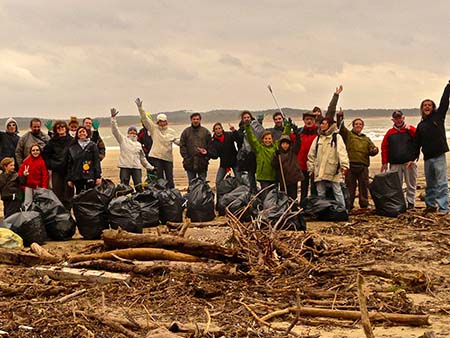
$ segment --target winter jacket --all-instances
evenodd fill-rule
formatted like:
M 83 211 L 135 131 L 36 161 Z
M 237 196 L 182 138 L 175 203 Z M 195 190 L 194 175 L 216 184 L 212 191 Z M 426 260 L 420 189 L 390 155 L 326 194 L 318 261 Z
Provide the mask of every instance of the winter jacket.
M 67 165 L 68 169 L 67 180 L 73 182 L 85 180 L 93 180 L 101 178 L 101 170 L 99 154 L 99 150 L 94 142 L 90 141 L 88 143 L 84 149 L 80 146 L 77 140 L 73 140 L 75 141 L 71 144 L 67 153 Z
M 18 128 L 15 133 L 11 133 L 7 132 L 7 126 L 10 122 L 14 122 L 17 127 L 17 122 L 13 119 L 12 118 L 8 118 L 5 123 L 5 132 L 0 132 L 0 162 L 3 158 L 8 157 L 16 158 L 15 157 L 15 153 L 18 142 L 20 138 L 18 135 Z
M 394 125 L 393 128 L 389 129 L 385 135 L 381 144 L 381 150 L 382 164 L 403 164 L 416 159 L 416 151 L 414 143 L 414 139 L 416 128 L 412 126 L 408 126 L 404 125 L 399 128 Z
M 197 147 L 203 148 L 207 149 L 211 136 L 210 132 L 205 128 L 201 126 L 195 127 L 191 125 L 182 132 L 180 139 L 180 153 L 183 159 L 183 166 L 186 171 L 193 171 L 198 172 L 207 170 L 209 162 L 209 158 L 207 155 L 203 155 L 197 151 Z
M 106 148 L 105 144 L 100 135 L 98 130 L 92 130 L 94 131 L 88 130 L 88 134 L 90 134 L 91 141 L 95 143 L 98 149 L 99 153 L 99 158 L 101 162 L 105 157 L 106 155 Z
M 284 128 L 283 126 L 279 127 L 278 126 L 274 126 L 274 127 L 267 129 L 267 130 L 271 131 L 273 138 L 274 141 L 278 141 L 282 135 L 284 130 Z
M 237 161 L 237 165 L 240 171 L 247 171 L 251 173 L 256 173 L 256 156 L 251 147 L 246 137 L 245 126 L 242 120 L 239 124 L 239 128 L 236 134 L 236 138 L 238 146 Z M 250 125 L 258 141 L 265 130 L 263 126 L 256 120 L 251 120 Z
M 47 168 L 44 160 L 42 156 L 35 157 L 31 156 L 26 157 L 19 168 L 18 172 L 19 176 L 25 176 L 24 173 L 25 168 L 28 166 L 28 170 L 29 174 L 26 177 L 26 182 L 23 186 L 34 189 L 38 188 L 44 188 L 48 189 L 49 183 L 49 177 Z
M 313 126 L 309 127 L 304 126 L 304 127 L 300 129 L 299 133 L 300 139 L 300 149 L 297 155 L 298 160 L 300 167 L 303 171 L 307 170 L 307 166 L 308 156 L 309 151 L 313 142 L 318 135 L 318 129 L 316 124 L 313 124 Z
M 153 140 L 147 129 L 144 127 L 143 127 L 139 130 L 138 135 L 138 140 L 141 144 L 144 152 L 147 157 L 148 157 L 151 149 L 153 145 Z
M 250 124 L 245 126 L 246 137 L 252 149 L 256 155 L 256 179 L 259 181 L 276 181 L 276 173 L 275 169 L 272 164 L 273 158 L 275 153 L 278 148 L 279 141 L 276 141 L 269 146 L 265 146 L 262 142 L 257 140 L 257 139 Z M 290 130 L 290 126 L 286 125 L 283 134 L 285 135 L 289 134 Z
M 239 139 L 237 130 L 232 132 L 223 132 L 223 143 L 217 138 L 213 135 L 213 136 L 208 146 L 208 156 L 213 159 L 216 159 L 220 157 L 220 168 L 232 168 L 236 166 L 237 160 L 237 153 L 236 144 Z
M 147 160 L 141 144 L 137 140 L 133 140 L 121 134 L 119 130 L 117 125 L 117 121 L 115 118 L 111 118 L 112 133 L 115 138 L 120 146 L 120 153 L 119 157 L 118 166 L 120 168 L 137 169 L 141 169 L 141 165 L 147 169 L 152 170 L 153 168 Z
M 167 126 L 162 127 L 152 121 L 151 116 L 149 119 L 150 113 L 148 116 L 145 111 L 142 109 L 138 112 L 140 113 L 141 121 L 144 126 L 149 132 L 153 140 L 153 144 L 150 151 L 149 156 L 166 161 L 173 162 L 173 158 L 172 147 L 173 143 L 178 144 L 179 142 L 177 138 L 176 132 L 171 128 Z
M 19 193 L 20 189 L 20 186 L 24 185 L 26 181 L 26 178 L 20 176 L 15 172 L 8 173 L 4 172 L 0 176 L 0 194 L 2 200 L 10 200 L 18 198 Z
M 374 156 L 378 154 L 378 149 L 372 141 L 364 134 L 356 134 L 353 130 L 351 131 L 348 130 L 343 123 L 340 129 L 340 133 L 345 143 L 350 163 L 356 165 L 363 165 L 368 167 L 370 165 L 370 161 L 369 156 Z
M 287 185 L 294 184 L 304 179 L 304 176 L 300 167 L 299 162 L 297 156 L 300 146 L 300 135 L 297 135 L 294 142 L 287 151 L 283 150 L 280 145 L 279 148 L 276 152 L 273 158 L 273 167 L 275 168 L 279 182 L 283 182 L 282 181 L 283 174 Z M 284 139 L 289 137 L 284 135 L 280 137 L 280 142 Z M 282 176 L 280 165 L 280 159 L 283 172 Z
M 67 166 L 66 159 L 67 153 L 69 146 L 73 143 L 73 138 L 69 135 L 62 137 L 55 135 L 48 143 L 44 148 L 42 154 L 46 163 L 47 169 L 65 176 L 67 171 Z
M 349 161 L 346 148 L 342 138 L 339 134 L 336 125 L 334 123 L 326 132 L 320 132 L 319 136 L 314 141 L 311 146 L 308 156 L 308 171 L 314 173 L 314 181 L 316 182 L 324 180 L 336 182 L 343 182 L 343 176 L 340 171 L 341 168 L 349 168 Z
M 25 158 L 30 154 L 30 150 L 33 145 L 38 144 L 42 150 L 49 141 L 50 137 L 46 134 L 41 131 L 36 135 L 29 131 L 22 136 L 19 140 L 16 148 L 15 155 L 16 160 L 19 166 L 21 165 Z
M 418 158 L 421 148 L 425 160 L 438 157 L 450 150 L 447 143 L 445 128 L 445 120 L 447 111 L 449 107 L 450 82 L 445 88 L 440 101 L 439 107 L 427 116 L 423 116 L 417 127 L 414 141 L 416 149 L 416 158 Z

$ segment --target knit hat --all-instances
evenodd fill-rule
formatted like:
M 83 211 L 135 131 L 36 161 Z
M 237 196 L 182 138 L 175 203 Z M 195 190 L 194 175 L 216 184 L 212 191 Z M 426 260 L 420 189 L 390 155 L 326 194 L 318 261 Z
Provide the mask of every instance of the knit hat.
M 129 126 L 129 127 L 127 131 L 128 134 L 131 130 L 134 130 L 137 134 L 138 131 L 136 126 L 133 125 Z
M 18 125 L 15 119 L 12 118 L 8 118 L 5 123 L 5 130 L 7 130 L 7 127 L 9 123 L 15 123 L 16 125 L 16 135 L 19 132 Z
M 402 117 L 403 115 L 402 111 L 401 110 L 397 110 L 392 113 L 392 118 Z
M 286 142 L 290 144 L 291 144 L 291 140 L 289 136 L 287 135 L 282 135 L 279 140 L 279 144 L 284 143 L 282 142 Z
M 4 169 L 11 163 L 14 163 L 14 159 L 11 157 L 6 157 L 2 159 L 0 163 L 1 168 Z
M 162 114 L 158 114 L 156 119 L 158 123 L 159 120 L 160 121 L 167 121 L 167 117 L 166 114 L 160 113 Z

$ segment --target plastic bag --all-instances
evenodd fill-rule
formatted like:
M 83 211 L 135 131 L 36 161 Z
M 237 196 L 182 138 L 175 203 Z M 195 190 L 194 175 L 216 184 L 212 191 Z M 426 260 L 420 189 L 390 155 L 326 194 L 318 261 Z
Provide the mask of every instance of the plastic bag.
M 239 180 L 235 177 L 231 176 L 226 176 L 223 180 L 218 183 L 216 187 L 217 201 L 216 208 L 219 214 L 219 215 L 224 216 L 225 214 L 225 208 L 229 203 L 224 204 L 221 199 L 227 194 L 238 188 L 240 184 Z
M 376 208 L 376 213 L 381 216 L 396 217 L 401 213 L 406 212 L 406 204 L 402 188 L 402 184 L 397 172 L 386 172 L 375 175 L 372 182 L 369 185 L 369 189 Z
M 36 211 L 25 211 L 13 214 L 3 221 L 1 227 L 9 229 L 14 232 L 22 238 L 25 246 L 28 246 L 34 242 L 39 244 L 43 244 L 47 239 L 47 235 L 45 226 L 42 218 L 40 213 Z
M 69 212 L 65 212 L 57 215 L 53 221 L 45 224 L 47 233 L 49 237 L 53 240 L 61 241 L 68 240 L 72 238 L 76 231 L 76 224 L 74 220 Z
M 143 229 L 143 225 L 140 213 L 140 206 L 139 202 L 135 200 L 131 197 L 123 196 L 112 199 L 108 207 L 109 223 L 112 229 L 117 229 L 120 227 L 124 230 L 129 232 L 138 233 L 142 233 Z
M 230 212 L 237 216 L 239 212 L 242 208 L 246 207 L 252 198 L 253 197 L 250 192 L 250 187 L 242 185 L 236 188 L 232 191 L 224 195 L 221 199 L 217 208 L 219 210 L 224 210 L 225 215 L 225 208 L 229 207 L 228 208 Z M 245 222 L 250 221 L 252 216 L 256 216 L 256 209 L 254 203 L 244 212 L 245 213 L 241 216 L 240 220 Z
M 178 189 L 172 188 L 174 189 L 167 189 L 163 190 L 158 193 L 159 207 L 159 218 L 162 224 L 167 224 L 165 223 L 169 221 L 178 223 L 183 221 L 183 212 L 182 203 L 183 199 Z
M 140 213 L 144 229 L 145 228 L 150 227 L 154 227 L 159 225 L 159 202 L 156 191 L 147 190 L 143 192 L 136 194 L 133 198 L 139 203 L 140 207 Z
M 0 248 L 11 249 L 15 249 L 22 250 L 24 247 L 22 238 L 18 235 L 9 229 L 4 228 L 0 228 Z
M 302 202 L 303 211 L 303 215 L 314 216 L 319 220 L 326 221 L 333 221 L 337 222 L 342 221 L 348 221 L 348 214 L 347 210 L 339 206 L 335 200 L 325 199 L 313 196 L 305 198 Z
M 130 187 L 132 186 L 120 183 L 115 187 L 114 192 L 114 197 L 116 197 L 125 196 L 133 193 L 134 191 L 133 187 Z
M 279 191 L 276 189 L 272 189 L 267 193 L 265 198 L 263 202 L 263 207 L 264 211 L 263 220 L 267 221 L 270 223 L 275 223 L 281 218 L 283 214 L 287 209 L 289 205 L 289 197 L 285 192 Z
M 215 218 L 214 203 L 214 194 L 211 189 L 207 182 L 199 178 L 194 178 L 190 183 L 187 196 L 188 202 L 187 213 L 187 217 L 191 218 L 191 222 L 205 222 L 213 220 Z

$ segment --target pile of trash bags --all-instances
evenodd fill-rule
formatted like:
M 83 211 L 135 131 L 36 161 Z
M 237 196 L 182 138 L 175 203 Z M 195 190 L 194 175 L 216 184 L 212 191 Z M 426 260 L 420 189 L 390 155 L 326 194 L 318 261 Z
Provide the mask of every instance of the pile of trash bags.
M 397 172 L 386 172 L 375 175 L 372 182 L 369 185 L 369 190 L 375 205 L 377 215 L 391 217 L 396 217 L 401 213 L 406 212 L 406 203 L 403 192 L 402 183 Z

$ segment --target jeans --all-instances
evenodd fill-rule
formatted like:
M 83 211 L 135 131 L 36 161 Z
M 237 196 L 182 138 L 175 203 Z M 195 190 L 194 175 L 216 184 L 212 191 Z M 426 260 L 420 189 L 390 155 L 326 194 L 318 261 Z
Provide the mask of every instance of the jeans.
M 142 171 L 141 169 L 129 168 L 120 168 L 120 172 L 119 177 L 120 175 L 120 181 L 122 184 L 129 185 L 130 183 L 130 176 L 133 180 L 133 184 L 135 187 L 140 185 L 141 183 L 142 185 Z
M 173 166 L 173 162 L 168 161 L 152 157 L 150 163 L 156 167 L 157 172 L 157 176 L 158 180 L 160 178 L 164 179 L 168 181 L 168 186 L 169 188 L 173 188 L 175 187 L 174 183 Z
M 438 157 L 429 159 L 424 162 L 425 175 L 426 181 L 426 186 L 425 193 L 426 191 L 425 202 L 427 208 L 435 208 L 437 203 L 438 211 L 445 212 L 449 212 L 448 201 L 448 192 L 447 169 L 446 155 L 444 154 Z
M 220 167 L 219 167 L 216 175 L 216 179 L 215 181 L 217 186 L 219 182 L 223 180 L 227 173 L 226 170 L 226 168 Z M 237 167 L 234 167 L 232 168 L 234 176 L 239 179 L 241 178 L 241 173 L 242 172 L 238 171 Z
M 186 171 L 189 183 L 195 178 L 203 178 L 201 179 L 206 180 L 207 176 L 207 170 L 198 172 L 194 171 L 188 171 L 188 170 Z
M 344 209 L 346 208 L 344 196 L 342 191 L 340 182 L 335 182 L 323 180 L 316 182 L 316 184 L 317 192 L 319 197 L 325 199 L 326 197 L 326 189 L 327 185 L 331 186 L 331 187 L 333 191 L 334 197 L 339 206 L 343 208 Z
M 407 162 L 403 164 L 390 164 L 390 171 L 398 172 L 399 176 L 401 182 L 405 181 L 406 185 L 406 200 L 409 205 L 414 205 L 416 196 L 416 184 L 417 176 L 418 172 L 416 163 L 413 163 L 409 169 L 407 166 Z

